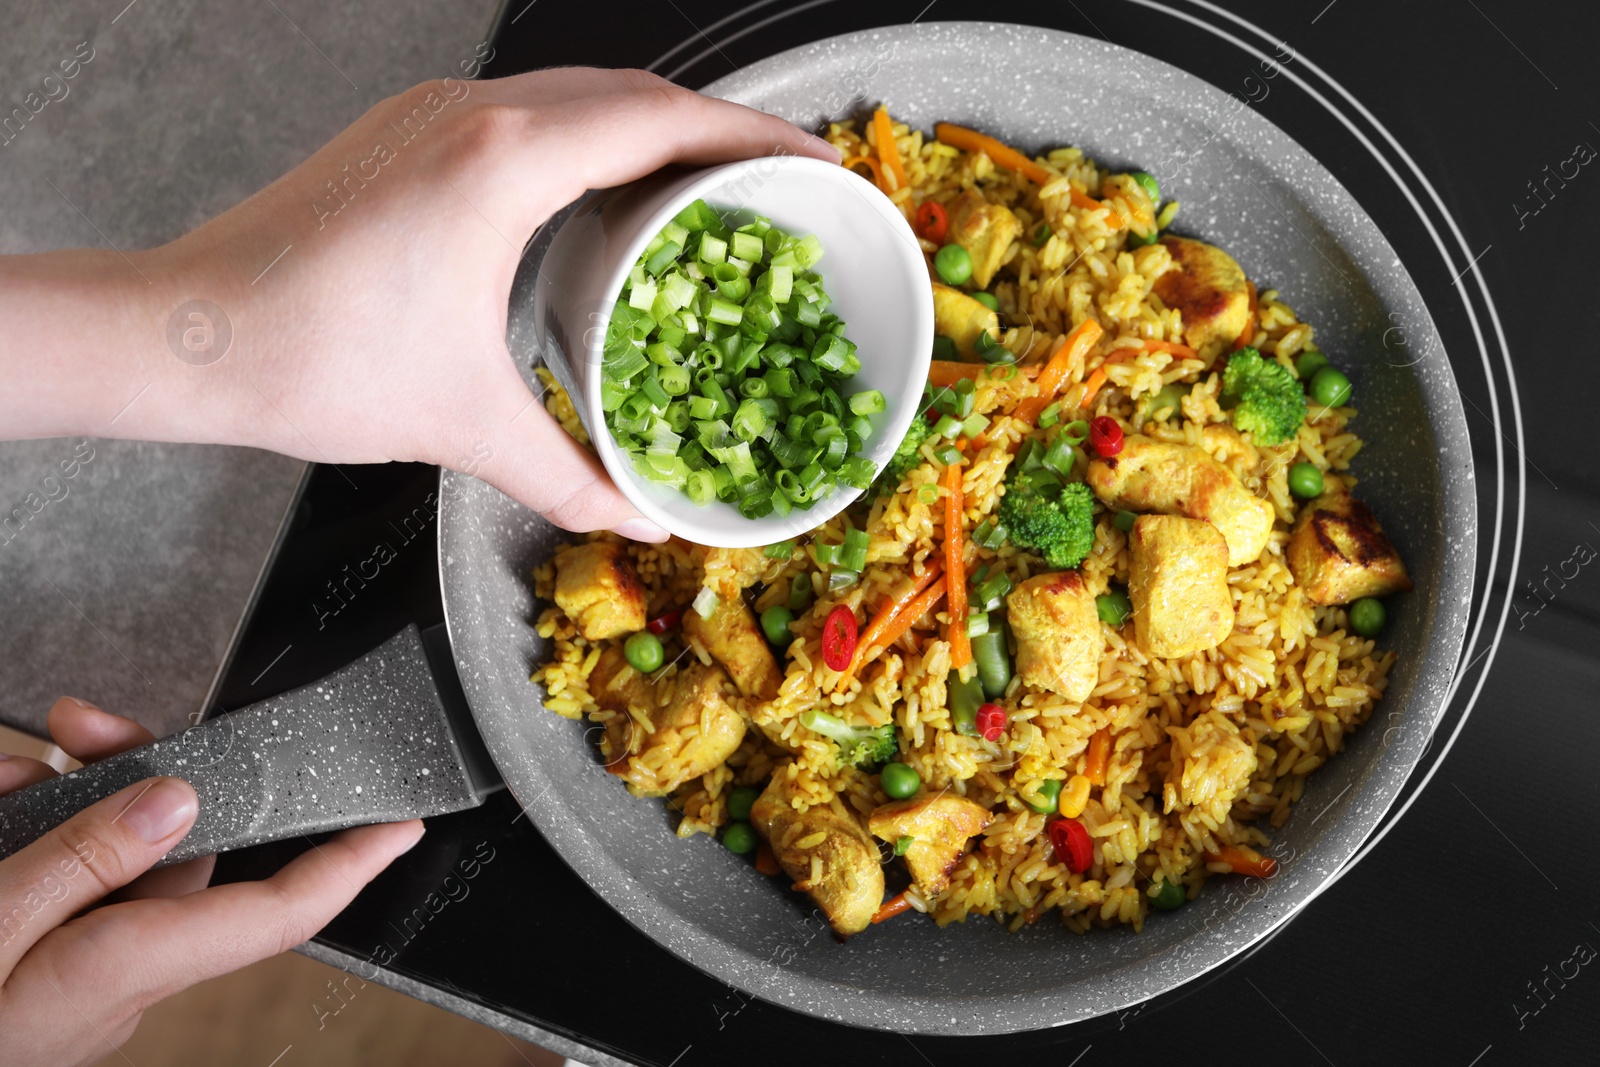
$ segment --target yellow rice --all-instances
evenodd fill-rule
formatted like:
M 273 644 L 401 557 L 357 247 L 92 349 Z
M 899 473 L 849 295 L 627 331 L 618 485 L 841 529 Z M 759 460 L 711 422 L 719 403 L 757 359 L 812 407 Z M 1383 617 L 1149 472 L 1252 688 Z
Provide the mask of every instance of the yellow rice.
M 1309 774 L 1338 753 L 1383 693 L 1394 656 L 1351 632 L 1343 607 L 1313 607 L 1296 587 L 1283 555 L 1296 505 L 1287 487 L 1287 469 L 1302 460 L 1345 475 L 1362 442 L 1347 429 L 1353 408 L 1315 412 L 1294 440 L 1272 449 L 1254 446 L 1234 432 L 1218 402 L 1219 374 L 1161 351 L 1112 366 L 1087 415 L 1114 415 L 1136 433 L 1201 447 L 1274 505 L 1279 520 L 1260 560 L 1230 570 L 1236 628 L 1217 648 L 1178 660 L 1152 659 L 1134 643 L 1132 627 L 1105 627 L 1099 684 L 1081 706 L 1013 679 L 1003 701 L 1011 719 L 999 744 L 954 733 L 946 703 L 946 616 L 925 620 L 839 693 L 819 651 L 821 621 L 838 604 L 848 604 L 863 618 L 938 556 L 943 503 L 923 503 L 917 490 L 937 485 L 938 467 L 929 458 L 889 497 L 854 508 L 813 530 L 805 543 L 837 544 L 853 524 L 869 532 L 868 567 L 856 585 L 832 594 L 810 548 L 792 562 L 674 542 L 626 545 L 649 595 L 649 616 L 686 607 L 704 584 L 728 596 L 752 588 L 754 611 L 786 601 L 792 580 L 808 583 L 817 596 L 796 622 L 780 695 L 766 704 L 734 698 L 755 728 L 723 766 L 683 786 L 668 801 L 680 813 L 679 836 L 714 832 L 728 822 L 725 797 L 734 785 L 760 785 L 776 772 L 790 777 L 803 801 L 866 814 L 887 800 L 873 776 L 838 768 L 834 743 L 801 727 L 799 713 L 822 705 L 858 724 L 896 723 L 910 763 L 930 790 L 949 789 L 990 807 L 995 819 L 963 857 L 947 890 L 928 901 L 909 891 L 911 905 L 943 924 L 979 913 L 1018 926 L 1054 911 L 1074 930 L 1119 923 L 1141 927 L 1159 881 L 1181 884 L 1193 898 L 1209 875 L 1205 854 L 1229 845 L 1267 847 L 1262 825 L 1282 827 Z M 1011 323 L 1007 344 L 1036 362 L 1074 325 L 1092 315 L 1105 336 L 1063 387 L 1064 410 L 1082 398 L 1081 384 L 1109 352 L 1146 339 L 1181 342 L 1181 321 L 1150 290 L 1172 261 L 1161 244 L 1130 248 L 1101 211 L 1083 211 L 1069 202 L 1069 182 L 1128 217 L 1139 208 L 1125 178 L 1111 178 L 1075 148 L 1056 149 L 1043 158 L 1065 177 L 1043 187 L 896 123 L 894 137 L 912 184 L 891 197 L 903 204 L 950 200 L 968 186 L 1017 213 L 1027 235 L 1043 219 L 1053 232 L 1041 248 L 1018 240 L 991 289 Z M 605 719 L 586 686 L 599 653 L 553 605 L 535 623 L 554 651 L 532 676 L 545 689 L 544 707 L 571 718 Z M 1017 425 L 997 418 L 989 445 L 971 459 L 963 484 L 968 531 L 997 507 Z M 1056 858 L 1044 831 L 1047 819 L 1026 804 L 1046 778 L 1063 781 L 1059 811 L 1082 821 L 1097 848 L 1094 866 L 1076 875 Z M 1270 289 L 1262 290 L 1253 347 L 1286 364 L 1312 341 L 1313 331 Z M 1128 542 L 1105 512 L 1082 572 L 1091 594 L 1128 583 Z M 980 375 L 975 407 L 995 417 L 1035 391 L 1030 378 L 1020 373 L 1006 380 Z M 1021 581 L 1044 565 L 1010 544 L 979 551 L 968 572 L 986 564 Z M 1148 397 L 1172 381 L 1191 385 L 1179 419 L 1147 420 Z M 1103 785 L 1092 786 L 1085 772 L 1088 741 L 1101 728 L 1112 732 L 1111 754 Z M 547 405 L 563 426 L 586 443 L 569 398 L 548 379 Z M 862 152 L 863 139 L 851 124 L 834 124 L 827 136 L 850 157 Z M 550 602 L 556 565 L 550 560 L 533 572 L 537 595 Z M 669 635 L 667 660 L 686 650 Z M 703 647 L 686 651 L 709 663 Z

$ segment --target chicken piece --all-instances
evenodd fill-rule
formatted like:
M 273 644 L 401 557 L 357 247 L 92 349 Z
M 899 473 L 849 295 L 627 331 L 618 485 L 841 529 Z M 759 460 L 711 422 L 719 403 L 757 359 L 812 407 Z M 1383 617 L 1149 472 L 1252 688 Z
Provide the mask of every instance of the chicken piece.
M 794 887 L 809 894 L 837 933 L 844 937 L 865 930 L 883 901 L 884 883 L 878 846 L 840 802 L 795 810 L 786 770 L 783 766 L 751 807 L 751 825 L 768 841 L 780 866 L 794 882 Z
M 1077 704 L 1087 700 L 1098 682 L 1099 666 L 1104 644 L 1094 598 L 1089 592 L 1078 569 L 1040 574 L 1020 583 L 1007 597 L 1009 623 L 1017 642 L 1016 670 L 1024 683 L 1052 691 Z
M 1337 478 L 1329 477 L 1323 493 L 1303 508 L 1286 549 L 1287 561 L 1295 580 L 1310 601 L 1318 605 L 1343 604 L 1365 597 L 1379 597 L 1413 588 L 1400 556 L 1367 506 L 1354 498 Z
M 702 643 L 712 657 L 726 669 L 741 693 L 765 701 L 775 698 L 783 676 L 755 616 L 740 597 L 720 598 L 710 617 L 705 619 L 692 609 L 684 612 L 682 624 L 685 635 Z
M 951 338 L 957 350 L 965 358 L 971 360 L 980 358 L 976 347 L 978 337 L 986 331 L 998 338 L 998 314 L 960 290 L 936 282 L 932 284 L 934 311 L 935 334 Z
M 948 224 L 948 241 L 958 244 L 968 252 L 972 261 L 972 282 L 977 289 L 986 289 L 1005 259 L 1012 242 L 1020 236 L 1022 227 L 1014 213 L 1005 206 L 988 202 L 976 191 L 967 189 L 947 206 Z
M 946 889 L 968 841 L 986 828 L 992 820 L 992 812 L 974 801 L 948 792 L 881 805 L 872 812 L 868 824 L 872 833 L 891 844 L 908 835 L 913 839 L 904 856 L 916 886 L 925 898 L 931 898 Z
M 625 712 L 632 708 L 643 711 L 652 706 L 658 694 L 649 677 L 627 663 L 623 645 L 613 644 L 605 648 L 588 678 L 588 686 L 595 703 L 602 709 Z
M 1143 515 L 1136 520 L 1130 534 L 1131 558 L 1129 587 L 1138 644 L 1150 655 L 1163 658 L 1178 658 L 1216 647 L 1232 631 L 1235 615 L 1227 579 L 1228 547 L 1218 529 L 1202 520 L 1166 515 Z
M 556 578 L 554 597 L 557 606 L 573 621 L 584 638 L 593 642 L 642 630 L 646 624 L 646 596 L 644 588 L 623 548 L 610 541 L 592 541 L 572 548 L 556 556 Z
M 684 782 L 700 776 L 717 767 L 738 748 L 747 727 L 744 720 L 722 695 L 728 677 L 721 668 L 695 662 L 671 680 L 652 684 L 631 667 L 624 666 L 645 688 L 639 691 L 623 672 L 611 692 L 625 691 L 624 708 L 605 723 L 602 749 L 609 772 L 629 783 L 631 790 L 639 796 L 663 796 Z
M 1153 291 L 1167 307 L 1180 310 L 1185 340 L 1208 365 L 1224 350 L 1232 347 L 1249 324 L 1251 312 L 1246 276 L 1238 263 L 1222 249 L 1203 242 L 1169 235 L 1161 240 L 1172 256 L 1174 267 L 1154 281 Z
M 1090 461 L 1085 479 L 1102 502 L 1115 509 L 1180 515 L 1209 522 L 1221 532 L 1228 546 L 1228 566 L 1240 566 L 1255 561 L 1267 544 L 1276 516 L 1271 504 L 1248 490 L 1231 471 L 1197 447 L 1155 441 L 1142 435 L 1128 435 L 1121 452 L 1114 457 L 1096 458 Z

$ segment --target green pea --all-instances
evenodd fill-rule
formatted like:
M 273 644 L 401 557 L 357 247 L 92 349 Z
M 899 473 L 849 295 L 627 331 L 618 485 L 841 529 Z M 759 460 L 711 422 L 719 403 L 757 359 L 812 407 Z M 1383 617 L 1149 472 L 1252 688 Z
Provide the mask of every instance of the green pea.
M 921 786 L 920 776 L 915 769 L 904 763 L 892 762 L 884 765 L 880 772 L 880 783 L 886 795 L 893 799 L 907 799 L 916 795 Z
M 1315 373 L 1311 380 L 1310 391 L 1314 400 L 1325 408 L 1340 407 L 1349 403 L 1352 392 L 1351 382 L 1345 374 L 1331 366 L 1324 366 Z
M 1187 893 L 1184 887 L 1180 884 L 1169 882 L 1164 879 L 1158 883 L 1158 891 L 1153 900 L 1153 905 L 1156 909 L 1164 911 L 1172 911 L 1182 906 L 1187 900 Z
M 767 639 L 771 644 L 786 648 L 793 639 L 789 628 L 794 619 L 794 614 L 787 606 L 779 604 L 768 608 L 760 615 L 760 624 Z
M 1160 190 L 1158 182 L 1151 174 L 1141 171 L 1134 171 L 1129 175 L 1146 193 L 1153 204 L 1160 204 Z
M 949 337 L 936 335 L 933 341 L 933 358 L 940 360 L 956 360 L 958 352 L 954 340 Z
M 966 249 L 957 244 L 945 244 L 936 254 L 934 260 L 935 269 L 941 280 L 948 285 L 957 286 L 963 285 L 970 279 L 972 272 L 972 259 Z
M 1290 467 L 1287 478 L 1288 486 L 1292 494 L 1303 499 L 1315 498 L 1322 493 L 1324 482 L 1323 475 L 1315 465 L 1309 462 L 1299 462 Z
M 739 787 L 730 791 L 727 801 L 727 808 L 730 818 L 739 821 L 748 821 L 753 804 L 759 795 L 760 791 L 752 787 Z
M 999 303 L 997 297 L 992 294 L 985 291 L 979 291 L 970 294 L 974 299 L 989 309 L 998 312 L 999 308 Z
M 628 664 L 643 673 L 650 673 L 659 669 L 664 661 L 664 650 L 659 638 L 648 631 L 640 631 L 630 636 L 624 644 L 624 655 Z
M 1115 590 L 1096 597 L 1096 610 L 1100 621 L 1109 625 L 1120 627 L 1132 613 L 1131 600 L 1124 594 Z
M 1126 534 L 1130 532 L 1137 518 L 1136 514 L 1130 511 L 1124 510 L 1118 511 L 1113 521 L 1113 525 L 1120 531 Z
M 754 850 L 758 844 L 757 834 L 747 822 L 734 822 L 723 832 L 722 842 L 729 851 L 739 854 L 745 854 Z
M 1361 598 L 1349 605 L 1348 614 L 1350 626 L 1358 635 L 1365 637 L 1376 637 L 1384 628 L 1386 621 L 1386 610 L 1382 602 L 1374 598 Z
M 1297 376 L 1301 381 L 1309 381 L 1319 370 L 1328 365 L 1329 361 L 1323 353 L 1315 349 L 1307 349 L 1296 359 L 1295 368 Z
M 1059 796 L 1063 783 L 1057 779 L 1047 779 L 1038 783 L 1036 789 L 1037 801 L 1027 801 L 1031 809 L 1040 814 L 1050 814 L 1058 811 Z

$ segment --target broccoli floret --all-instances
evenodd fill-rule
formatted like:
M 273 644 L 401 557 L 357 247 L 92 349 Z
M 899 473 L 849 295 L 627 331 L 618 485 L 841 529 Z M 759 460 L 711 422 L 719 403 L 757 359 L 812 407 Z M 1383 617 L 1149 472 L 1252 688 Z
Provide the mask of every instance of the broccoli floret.
M 908 473 L 924 461 L 919 449 L 932 432 L 932 426 L 920 415 L 914 418 L 896 451 L 875 480 L 873 486 L 875 495 L 885 495 L 893 492 Z
M 1036 488 L 1028 474 L 1014 474 L 1009 482 L 998 512 L 999 520 L 1012 543 L 1038 553 L 1052 568 L 1065 569 L 1077 567 L 1089 553 L 1094 544 L 1093 495 L 1088 486 L 1080 482 L 1068 484 L 1056 494 L 1048 495 Z
M 898 754 L 898 743 L 893 723 L 877 727 L 861 728 L 851 726 L 835 715 L 816 709 L 803 712 L 800 719 L 802 725 L 835 741 L 838 746 L 841 766 L 855 765 L 861 768 L 893 761 Z
M 1256 349 L 1245 347 L 1231 357 L 1223 373 L 1223 400 L 1236 402 L 1233 412 L 1233 423 L 1238 430 L 1251 433 L 1256 444 L 1266 446 L 1277 445 L 1294 436 L 1308 413 L 1303 387 L 1292 372 L 1274 360 L 1262 358 Z

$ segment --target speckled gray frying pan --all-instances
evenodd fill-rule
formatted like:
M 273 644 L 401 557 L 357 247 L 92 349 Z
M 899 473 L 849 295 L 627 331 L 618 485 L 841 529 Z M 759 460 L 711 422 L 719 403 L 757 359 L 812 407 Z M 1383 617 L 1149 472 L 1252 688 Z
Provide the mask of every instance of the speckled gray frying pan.
M 692 964 L 760 998 L 840 1022 L 910 1033 L 987 1034 L 1062 1025 L 1138 1003 L 1212 969 L 1278 929 L 1349 859 L 1389 807 L 1441 716 L 1466 625 L 1475 549 L 1475 499 L 1465 422 L 1447 360 L 1385 358 L 1384 332 L 1401 325 L 1414 352 L 1438 352 L 1437 337 L 1416 289 L 1373 223 L 1323 167 L 1247 107 L 1183 72 L 1128 50 L 1054 31 L 992 24 L 922 24 L 835 38 L 779 55 L 714 84 L 709 91 L 812 125 L 884 100 L 896 116 L 925 128 L 942 119 L 982 128 L 1028 149 L 1073 142 L 1104 161 L 1149 169 L 1185 208 L 1179 230 L 1226 246 L 1255 278 L 1282 290 L 1355 383 L 1367 446 L 1358 463 L 1363 490 L 1405 556 L 1417 589 L 1393 600 L 1387 640 L 1400 657 L 1373 722 L 1309 782 L 1296 815 L 1274 841 L 1280 871 L 1271 882 L 1220 879 L 1180 912 L 1153 915 L 1140 935 L 1124 929 L 1078 937 L 1047 921 L 1013 935 L 981 917 L 948 929 L 906 917 L 837 944 L 798 899 L 708 838 L 675 839 L 659 803 L 637 801 L 600 767 L 584 726 L 543 711 L 528 671 L 547 651 L 529 624 L 538 611 L 527 575 L 562 533 L 483 483 L 446 471 L 441 484 L 441 571 L 451 644 L 472 719 L 511 790 L 569 865 L 639 929 Z M 326 828 L 471 806 L 487 787 L 470 724 L 449 718 L 458 702 L 434 691 L 422 640 L 409 630 L 351 667 L 304 689 L 0 801 L 0 856 L 84 802 L 152 773 L 183 773 L 201 788 L 203 813 L 181 856 Z M 536 238 L 514 287 L 508 339 L 531 381 L 533 358 L 557 342 L 543 322 Z
M 947 22 L 845 35 L 783 53 L 714 83 L 707 91 L 782 115 L 808 128 L 884 100 L 897 117 L 928 130 L 939 119 L 977 127 L 1029 150 L 1071 142 L 1108 163 L 1141 166 L 1184 206 L 1177 230 L 1222 244 L 1259 281 L 1280 289 L 1355 383 L 1367 447 L 1357 462 L 1363 492 L 1404 554 L 1417 590 L 1392 600 L 1387 639 L 1400 656 L 1386 698 L 1345 754 L 1312 776 L 1296 815 L 1275 839 L 1281 872 L 1269 883 L 1221 879 L 1179 912 L 1152 915 L 1142 934 L 1109 930 L 1079 937 L 1050 920 L 1013 935 L 982 917 L 945 930 L 914 916 L 873 928 L 842 945 L 805 923 L 806 906 L 709 838 L 673 838 L 659 805 L 634 799 L 598 766 L 582 726 L 543 711 L 526 674 L 546 649 L 526 623 L 538 611 L 525 576 L 560 534 L 489 487 L 447 472 L 441 547 L 449 626 L 465 690 L 494 759 L 541 831 L 590 885 L 642 931 L 689 962 L 749 993 L 797 1010 L 852 1024 L 915 1033 L 990 1034 L 1070 1023 L 1141 1001 L 1212 969 L 1275 930 L 1346 862 L 1379 821 L 1419 758 L 1444 702 L 1464 633 L 1475 551 L 1475 500 L 1466 425 L 1448 362 L 1439 355 L 1408 367 L 1386 363 L 1383 332 L 1403 322 L 1414 352 L 1435 336 L 1420 295 L 1379 230 L 1326 169 L 1258 114 L 1189 74 L 1124 48 L 1046 29 Z M 547 344 L 537 297 L 537 241 L 513 295 L 509 333 L 513 353 L 528 362 Z

